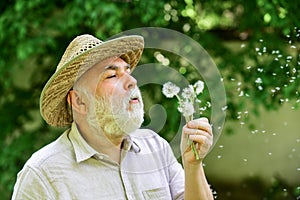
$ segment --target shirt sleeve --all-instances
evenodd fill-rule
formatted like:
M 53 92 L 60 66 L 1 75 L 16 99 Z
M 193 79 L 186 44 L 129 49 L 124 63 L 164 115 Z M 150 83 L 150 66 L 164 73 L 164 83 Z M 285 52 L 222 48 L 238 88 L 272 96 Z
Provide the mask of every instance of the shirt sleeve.
M 18 174 L 16 183 L 14 187 L 13 195 L 12 196 L 12 200 L 31 200 L 50 199 L 48 200 L 54 199 L 53 195 L 50 192 L 50 185 L 49 181 L 47 181 L 46 177 L 42 176 L 43 175 L 29 166 L 24 166 L 24 168 Z

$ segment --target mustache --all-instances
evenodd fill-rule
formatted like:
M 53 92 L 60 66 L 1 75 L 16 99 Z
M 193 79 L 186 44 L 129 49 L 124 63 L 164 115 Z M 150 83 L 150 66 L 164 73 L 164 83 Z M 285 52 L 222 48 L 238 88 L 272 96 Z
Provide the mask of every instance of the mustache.
M 138 87 L 134 87 L 136 88 L 130 90 L 129 93 L 129 100 L 135 99 L 139 99 L 137 100 L 141 101 L 141 93 Z
M 106 112 L 102 113 L 104 117 L 105 116 L 113 116 L 117 113 L 118 113 L 119 108 L 123 107 L 127 107 L 130 105 L 130 101 L 136 99 L 141 103 L 139 104 L 143 106 L 142 96 L 138 87 L 136 87 L 132 89 L 120 99 L 118 97 L 114 97 L 114 95 L 113 95 L 109 97 L 108 96 L 102 97 L 95 95 L 97 96 L 88 95 L 88 97 L 90 101 L 90 112 L 95 112 L 98 106 L 95 105 L 103 105 L 99 107 L 103 107 L 107 108 L 104 110 L 109 111 L 110 109 L 110 112 Z

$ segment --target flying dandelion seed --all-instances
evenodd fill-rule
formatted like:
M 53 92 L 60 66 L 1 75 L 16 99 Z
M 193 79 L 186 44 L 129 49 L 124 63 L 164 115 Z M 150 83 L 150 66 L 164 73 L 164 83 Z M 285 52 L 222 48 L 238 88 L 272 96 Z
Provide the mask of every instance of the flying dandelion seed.
M 265 47 L 263 47 L 263 53 L 266 53 L 267 52 L 267 48 Z
M 255 83 L 261 84 L 262 82 L 262 80 L 259 76 L 255 81 Z
M 226 111 L 228 107 L 229 106 L 224 106 L 223 108 L 222 106 L 222 111 Z
M 265 70 L 262 68 L 258 68 L 257 71 L 261 73 Z

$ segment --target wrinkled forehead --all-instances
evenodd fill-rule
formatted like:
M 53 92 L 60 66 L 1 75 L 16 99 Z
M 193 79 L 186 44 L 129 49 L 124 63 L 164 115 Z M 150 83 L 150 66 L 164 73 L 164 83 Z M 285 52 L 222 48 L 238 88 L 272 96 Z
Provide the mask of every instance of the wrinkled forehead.
M 114 66 L 121 62 L 126 62 L 121 59 L 122 58 L 116 57 L 110 57 L 112 58 L 108 58 L 96 64 L 84 73 L 80 78 L 84 78 L 89 77 L 94 75 L 98 76 L 104 72 L 107 68 L 109 66 Z
M 74 86 L 74 90 L 77 86 L 84 87 L 91 87 L 88 89 L 92 89 L 94 88 L 90 88 L 94 85 L 92 84 L 97 85 L 101 78 L 101 76 L 105 71 L 110 70 L 118 70 L 116 69 L 120 66 L 127 66 L 128 64 L 122 59 L 118 57 L 110 57 L 96 64 L 84 73 L 79 77 L 77 79 L 75 82 Z

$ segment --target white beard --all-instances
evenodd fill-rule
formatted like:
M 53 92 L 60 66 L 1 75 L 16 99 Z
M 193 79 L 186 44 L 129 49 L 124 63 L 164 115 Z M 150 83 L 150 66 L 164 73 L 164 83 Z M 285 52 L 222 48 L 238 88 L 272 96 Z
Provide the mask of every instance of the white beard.
M 134 88 L 136 89 L 131 90 L 128 96 L 126 96 L 123 98 L 115 98 L 111 97 L 107 99 L 102 97 L 94 97 L 90 98 L 91 100 L 87 120 L 90 125 L 98 130 L 100 128 L 106 134 L 111 137 L 117 137 L 125 135 L 130 133 L 134 131 L 140 127 L 144 120 L 143 102 L 142 99 L 141 94 L 138 88 Z M 130 104 L 131 97 L 136 97 L 139 99 L 139 103 L 134 104 Z

